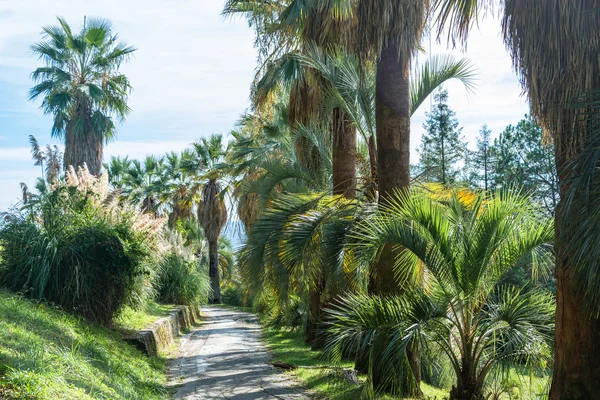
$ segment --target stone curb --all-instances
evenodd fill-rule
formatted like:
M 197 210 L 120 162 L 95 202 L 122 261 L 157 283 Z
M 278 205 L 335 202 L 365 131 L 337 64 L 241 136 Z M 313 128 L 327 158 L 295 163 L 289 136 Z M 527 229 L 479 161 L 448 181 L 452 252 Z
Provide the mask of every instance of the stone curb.
M 149 356 L 157 356 L 160 352 L 169 348 L 174 342 L 176 337 L 180 336 L 183 329 L 188 329 L 200 322 L 200 306 L 178 306 L 166 317 L 160 319 L 147 328 L 139 331 L 130 336 L 124 338 L 125 341 L 131 344 Z

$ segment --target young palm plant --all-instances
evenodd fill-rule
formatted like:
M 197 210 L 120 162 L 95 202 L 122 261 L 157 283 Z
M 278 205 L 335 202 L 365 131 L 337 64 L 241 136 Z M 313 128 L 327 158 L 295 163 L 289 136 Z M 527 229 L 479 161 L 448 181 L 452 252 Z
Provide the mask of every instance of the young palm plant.
M 33 45 L 32 49 L 46 65 L 38 68 L 31 75 L 36 84 L 30 91 L 30 99 L 43 98 L 41 107 L 45 114 L 53 114 L 54 122 L 51 132 L 52 136 L 65 140 L 64 165 L 66 170 L 70 164 L 77 168 L 85 163 L 92 175 L 98 175 L 102 166 L 103 144 L 115 138 L 116 130 L 115 118 L 119 121 L 123 121 L 130 111 L 126 101 L 131 88 L 128 78 L 119 72 L 120 65 L 128 59 L 135 49 L 118 40 L 118 35 L 113 32 L 110 21 L 98 19 L 88 19 L 80 33 L 75 34 L 64 19 L 58 18 L 59 26 L 44 26 L 44 41 Z
M 553 332 L 553 301 L 551 295 L 536 290 L 526 293 L 519 287 L 498 287 L 499 279 L 524 257 L 531 256 L 533 273 L 551 262 L 551 243 L 553 239 L 553 224 L 524 196 L 518 193 L 503 192 L 486 197 L 482 194 L 467 203 L 456 194 L 443 203 L 423 194 L 395 194 L 376 216 L 363 222 L 355 234 L 355 252 L 373 264 L 385 246 L 391 245 L 401 250 L 394 264 L 395 275 L 404 279 L 404 295 L 383 297 L 349 294 L 327 310 L 327 349 L 334 359 L 356 351 L 369 357 L 369 375 L 378 374 L 381 383 L 400 391 L 412 373 L 406 353 L 412 348 L 436 347 L 448 358 L 456 377 L 456 382 L 450 393 L 450 399 L 463 400 L 483 399 L 486 381 L 497 367 L 517 364 L 535 367 L 542 359 L 550 357 Z M 371 395 L 380 389 L 369 380 L 365 388 L 365 394 Z

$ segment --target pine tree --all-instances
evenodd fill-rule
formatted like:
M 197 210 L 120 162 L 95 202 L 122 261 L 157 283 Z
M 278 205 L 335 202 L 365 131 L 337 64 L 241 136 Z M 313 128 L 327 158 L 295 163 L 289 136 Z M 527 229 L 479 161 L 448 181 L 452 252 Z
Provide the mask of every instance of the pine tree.
M 462 131 L 454 113 L 447 104 L 448 98 L 448 90 L 442 90 L 434 95 L 435 106 L 430 113 L 426 113 L 427 119 L 423 126 L 425 131 L 422 137 L 421 145 L 418 150 L 420 155 L 419 168 L 430 180 L 444 184 L 451 184 L 455 182 L 459 174 L 466 151 L 466 144 L 461 136 Z
M 494 181 L 498 187 L 518 187 L 532 194 L 534 198 L 545 205 L 549 213 L 553 213 L 559 199 L 559 195 L 553 146 L 549 144 L 544 144 L 542 128 L 533 121 L 531 117 L 526 115 L 516 126 L 509 125 L 494 142 L 494 152 L 496 156 L 496 170 L 494 174 Z
M 483 187 L 486 191 L 492 188 L 495 166 L 494 144 L 491 137 L 492 131 L 488 128 L 487 124 L 484 124 L 479 132 L 476 142 L 477 148 L 470 156 L 469 168 L 471 169 L 471 174 L 470 181 L 474 183 L 476 187 Z

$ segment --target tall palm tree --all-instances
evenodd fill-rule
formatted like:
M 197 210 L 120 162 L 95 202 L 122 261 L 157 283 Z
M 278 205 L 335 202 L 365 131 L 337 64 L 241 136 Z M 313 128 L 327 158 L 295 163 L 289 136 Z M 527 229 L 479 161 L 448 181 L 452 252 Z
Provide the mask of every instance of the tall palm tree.
M 574 191 L 570 175 L 571 164 L 581 162 L 588 141 L 593 141 L 597 135 L 596 123 L 589 122 L 597 117 L 597 92 L 600 88 L 600 64 L 597 57 L 600 50 L 600 0 L 563 1 L 559 0 L 503 0 L 504 12 L 502 21 L 504 37 L 531 104 L 532 113 L 554 142 L 555 154 L 561 199 L 556 210 L 556 233 L 555 237 L 557 292 L 555 355 L 554 373 L 550 399 L 585 399 L 598 398 L 600 391 L 600 349 L 596 343 L 600 333 L 599 304 L 597 296 L 597 258 L 591 263 L 583 261 L 578 255 L 571 252 L 573 242 L 583 253 L 589 253 L 589 247 L 576 245 L 588 243 L 590 221 L 588 214 L 573 218 L 571 211 L 586 210 L 576 199 L 582 194 Z M 441 27 L 449 22 L 451 35 L 465 40 L 476 17 L 487 2 L 480 0 L 438 0 Z
M 323 112 L 320 106 L 322 102 L 326 83 L 318 73 L 308 65 L 299 63 L 296 56 L 305 53 L 307 48 L 314 44 L 324 48 L 337 42 L 345 30 L 329 14 L 321 12 L 322 8 L 319 2 L 293 0 L 266 3 L 260 0 L 228 0 L 225 13 L 240 12 L 250 13 L 249 18 L 256 19 L 258 15 L 272 14 L 276 3 L 278 11 L 271 17 L 270 30 L 270 37 L 278 41 L 279 45 L 259 70 L 255 84 L 254 98 L 257 109 L 270 98 L 273 91 L 285 87 L 289 96 L 289 118 L 291 126 L 311 124 L 318 120 L 329 124 L 322 134 L 331 134 L 331 146 L 333 162 L 332 173 L 332 190 L 334 194 L 341 194 L 351 198 L 355 196 L 356 180 L 356 129 L 342 109 L 336 108 Z M 317 151 L 306 138 L 299 136 L 295 146 L 299 162 L 310 169 L 319 169 Z M 312 21 L 323 18 L 329 29 L 315 29 Z M 256 24 L 257 36 L 262 32 L 263 28 Z
M 63 18 L 58 17 L 59 26 L 44 26 L 44 40 L 32 46 L 32 50 L 46 65 L 33 71 L 32 77 L 36 84 L 30 91 L 30 99 L 43 98 L 41 107 L 45 114 L 53 115 L 54 123 L 51 132 L 52 136 L 65 141 L 64 164 L 65 168 L 71 165 L 77 168 L 85 163 L 92 175 L 98 175 L 101 169 L 104 143 L 114 139 L 116 134 L 116 124 L 123 121 L 130 111 L 127 101 L 131 88 L 128 78 L 119 72 L 120 65 L 127 60 L 136 49 L 118 41 L 118 35 L 113 32 L 111 22 L 101 19 L 84 19 L 84 25 L 80 33 L 75 33 Z
M 193 177 L 181 167 L 186 161 L 195 156 L 191 150 L 187 149 L 180 154 L 173 152 L 167 153 L 165 157 L 165 164 L 163 172 L 163 177 L 166 184 L 166 190 L 162 192 L 164 202 L 167 203 L 168 213 L 168 225 L 172 230 L 178 222 L 193 219 L 194 215 L 193 207 L 198 188 L 194 181 Z
M 410 184 L 410 94 L 409 65 L 419 45 L 426 20 L 429 2 L 421 0 L 400 1 L 386 0 L 362 0 L 357 11 L 358 19 L 358 46 L 363 53 L 377 56 L 376 73 L 376 118 L 377 168 L 379 203 L 385 205 L 389 196 L 396 190 L 407 190 Z M 375 276 L 371 289 L 374 293 L 384 294 L 397 292 L 398 288 L 391 268 L 395 254 L 390 251 L 385 251 L 376 267 Z
M 521 259 L 533 255 L 534 266 L 550 266 L 553 234 L 553 221 L 540 219 L 542 213 L 526 197 L 519 194 L 498 193 L 491 196 L 482 193 L 466 204 L 456 193 L 444 204 L 421 193 L 410 195 L 402 194 L 392 197 L 374 218 L 366 219 L 356 232 L 355 252 L 372 262 L 386 245 L 402 246 L 405 252 L 395 263 L 396 274 L 412 277 L 403 296 L 383 298 L 379 296 L 353 295 L 342 299 L 328 311 L 328 351 L 338 359 L 348 349 L 357 349 L 368 354 L 371 375 L 378 371 L 399 389 L 410 370 L 406 364 L 406 355 L 411 343 L 440 350 L 448 358 L 456 377 L 456 382 L 450 393 L 451 400 L 478 400 L 484 398 L 484 389 L 489 375 L 499 366 L 530 365 L 536 368 L 549 358 L 553 332 L 552 299 L 548 293 L 534 291 L 525 295 L 521 288 L 507 287 L 498 288 L 499 279 Z M 367 384 L 364 389 L 375 391 L 379 388 Z
M 198 180 L 203 182 L 197 212 L 198 221 L 203 230 L 209 245 L 209 273 L 212 291 L 210 299 L 212 304 L 221 304 L 219 261 L 219 238 L 227 220 L 227 211 L 224 199 L 225 193 L 221 183 L 222 173 L 221 164 L 224 160 L 225 151 L 222 144 L 222 135 L 213 135 L 208 139 L 204 138 L 193 144 L 194 158 L 185 160 L 182 164 L 182 169 L 188 173 L 195 173 Z
M 597 105 L 584 107 L 579 104 L 581 98 L 596 96 L 592 93 L 600 89 L 600 63 L 597 58 L 600 51 L 600 0 L 583 0 L 575 2 L 563 2 L 556 0 L 537 2 L 529 0 L 505 0 L 505 12 L 503 22 L 504 34 L 515 64 L 527 90 L 534 114 L 554 140 L 561 199 L 556 211 L 557 227 L 556 237 L 557 261 L 556 267 L 557 287 L 557 317 L 554 373 L 550 399 L 570 399 L 598 398 L 600 389 L 600 350 L 597 345 L 597 340 L 600 335 L 600 322 L 596 306 L 590 306 L 586 290 L 581 290 L 581 283 L 589 284 L 590 271 L 581 265 L 565 245 L 574 240 L 584 240 L 577 232 L 580 224 L 586 224 L 586 219 L 570 220 L 566 218 L 569 206 L 580 207 L 577 203 L 570 205 L 567 199 L 573 195 L 568 180 L 569 164 L 581 157 L 585 144 L 599 132 L 592 131 L 587 114 L 591 112 L 598 115 Z M 538 23 L 532 23 L 523 13 L 540 18 Z M 594 284 L 592 292 L 598 291 Z
M 306 54 L 296 56 L 300 61 L 319 72 L 330 85 L 326 90 L 324 96 L 325 108 L 334 110 L 338 108 L 344 111 L 347 118 L 359 133 L 365 143 L 369 145 L 369 153 L 372 175 L 371 180 L 376 183 L 376 149 L 373 144 L 376 133 L 375 70 L 361 68 L 358 58 L 340 47 L 325 51 L 313 46 L 306 49 Z M 464 85 L 466 90 L 470 92 L 474 89 L 475 83 L 474 79 L 475 73 L 473 65 L 466 57 L 457 61 L 451 55 L 435 55 L 426 63 L 419 68 L 414 68 L 411 72 L 410 101 L 410 113 L 411 117 L 421 105 L 436 89 L 449 80 L 458 79 Z

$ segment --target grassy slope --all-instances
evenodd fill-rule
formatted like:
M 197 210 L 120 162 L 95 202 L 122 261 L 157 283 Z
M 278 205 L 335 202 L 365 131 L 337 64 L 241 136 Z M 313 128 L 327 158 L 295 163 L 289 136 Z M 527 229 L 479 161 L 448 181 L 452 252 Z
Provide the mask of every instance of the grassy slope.
M 164 397 L 164 360 L 149 359 L 140 352 L 120 339 L 119 333 L 89 324 L 46 305 L 34 303 L 0 291 L 0 398 L 47 399 L 160 399 Z

